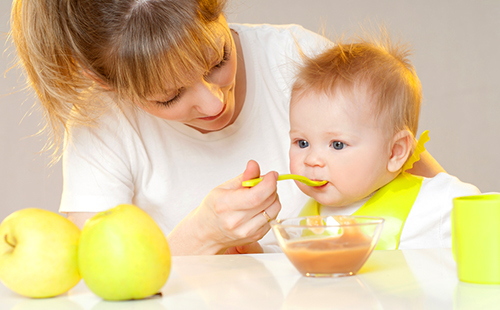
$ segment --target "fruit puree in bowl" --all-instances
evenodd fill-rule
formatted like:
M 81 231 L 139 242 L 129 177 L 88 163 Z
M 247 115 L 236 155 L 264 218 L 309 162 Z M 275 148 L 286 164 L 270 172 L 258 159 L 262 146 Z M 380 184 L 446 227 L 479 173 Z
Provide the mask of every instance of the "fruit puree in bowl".
M 384 220 L 381 218 L 357 216 L 311 216 L 276 220 L 271 222 L 271 226 L 281 248 L 291 262 L 301 274 L 311 277 L 337 277 L 353 275 L 362 267 L 375 247 L 379 238 Z

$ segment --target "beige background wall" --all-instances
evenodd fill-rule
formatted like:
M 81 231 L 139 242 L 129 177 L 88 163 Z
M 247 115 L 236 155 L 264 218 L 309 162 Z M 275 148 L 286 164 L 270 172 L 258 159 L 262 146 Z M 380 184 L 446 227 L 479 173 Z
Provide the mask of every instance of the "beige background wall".
M 359 22 L 385 22 L 393 34 L 398 35 L 413 44 L 415 53 L 412 58 L 423 85 L 424 99 L 420 125 L 421 130 L 429 129 L 432 138 L 427 147 L 449 173 L 476 185 L 483 191 L 500 191 L 500 165 L 498 159 L 500 155 L 500 0 L 424 0 L 420 1 L 400 0 L 387 0 L 383 1 L 363 0 L 338 1 L 328 0 L 229 0 L 228 21 L 247 23 L 298 23 L 311 30 L 318 31 L 322 27 L 331 35 L 348 31 L 357 27 Z M 18 69 L 3 73 L 13 64 L 12 49 L 8 49 L 0 59 L 0 152 L 0 220 L 18 208 L 37 207 L 57 211 L 62 187 L 60 164 L 48 169 L 48 156 L 36 154 L 43 147 L 44 137 L 30 137 L 40 128 L 41 116 L 39 111 L 30 109 L 36 99 L 22 90 L 23 82 Z M 10 1 L 0 1 L 0 32 L 5 33 L 9 30 Z M 2 35 L 0 44 L 4 48 L 6 37 Z

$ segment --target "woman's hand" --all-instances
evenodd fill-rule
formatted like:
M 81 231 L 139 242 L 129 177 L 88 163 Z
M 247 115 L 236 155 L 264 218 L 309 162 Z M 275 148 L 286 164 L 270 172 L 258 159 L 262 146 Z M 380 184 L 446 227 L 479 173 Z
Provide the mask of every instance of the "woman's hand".
M 262 247 L 259 243 L 260 242 L 254 242 L 252 243 L 240 246 L 232 247 L 228 248 L 225 252 L 224 254 L 248 254 L 263 253 L 264 251 Z
M 277 181 L 278 173 L 270 172 L 263 176 L 263 181 L 251 188 L 244 188 L 241 183 L 245 180 L 260 177 L 260 167 L 255 161 L 250 160 L 243 174 L 213 189 L 205 198 L 202 203 L 183 220 L 177 226 L 168 236 L 169 244 L 173 255 L 212 254 L 223 254 L 227 248 L 246 245 L 258 241 L 269 231 L 270 227 L 266 214 L 271 218 L 276 218 L 281 208 L 277 192 Z

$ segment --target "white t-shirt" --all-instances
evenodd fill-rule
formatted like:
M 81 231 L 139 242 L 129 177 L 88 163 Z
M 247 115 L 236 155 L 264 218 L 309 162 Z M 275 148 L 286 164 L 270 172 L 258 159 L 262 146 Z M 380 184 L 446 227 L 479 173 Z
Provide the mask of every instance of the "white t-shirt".
M 399 249 L 445 248 L 451 248 L 451 211 L 453 207 L 452 199 L 456 197 L 481 194 L 479 189 L 473 185 L 461 182 L 458 178 L 445 173 L 440 173 L 433 178 L 424 178 L 422 185 L 416 200 L 404 224 L 400 239 Z M 352 214 L 360 208 L 371 196 L 346 207 L 329 207 L 321 206 L 320 215 L 341 215 Z
M 299 26 L 244 25 L 230 24 L 231 28 L 238 32 L 244 54 L 247 79 L 247 92 L 243 109 L 234 124 L 220 131 L 204 134 L 180 123 L 161 119 L 134 108 L 124 108 L 122 112 L 116 107 L 101 117 L 97 129 L 82 126 L 70 128 L 70 138 L 63 157 L 64 184 L 60 212 L 97 212 L 106 210 L 122 203 L 134 203 L 153 217 L 165 234 L 169 233 L 187 214 L 199 205 L 211 189 L 243 173 L 248 160 L 255 159 L 260 165 L 262 175 L 272 170 L 286 174 L 289 170 L 288 152 L 289 146 L 289 110 L 290 92 L 296 62 L 300 60 L 296 44 L 297 41 L 306 53 L 319 52 L 331 43 L 322 37 Z M 290 181 L 278 183 L 278 192 L 282 206 L 280 217 L 296 216 L 308 198 Z M 274 240 L 271 232 L 260 243 L 265 244 Z M 106 98 L 111 106 L 115 106 L 111 98 Z

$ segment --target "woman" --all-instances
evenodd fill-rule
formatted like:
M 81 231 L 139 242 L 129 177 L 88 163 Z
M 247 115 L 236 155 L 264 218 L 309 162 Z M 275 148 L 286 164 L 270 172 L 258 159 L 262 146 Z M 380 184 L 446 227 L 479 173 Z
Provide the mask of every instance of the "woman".
M 264 174 L 263 181 L 253 188 L 241 188 L 241 181 L 259 176 L 261 171 L 288 172 L 288 107 L 294 64 L 300 60 L 300 51 L 313 54 L 331 43 L 327 40 L 298 26 L 228 25 L 223 15 L 225 0 L 126 0 L 122 1 L 68 0 L 24 0 L 14 2 L 12 33 L 21 61 L 42 104 L 53 135 L 53 147 L 56 155 L 61 142 L 62 128 L 66 134 L 63 159 L 64 187 L 60 210 L 79 226 L 96 213 L 123 203 L 136 204 L 150 214 L 166 234 L 173 255 L 208 254 L 241 251 L 250 252 L 262 250 L 257 242 L 269 231 L 268 221 L 273 218 L 295 215 L 306 199 L 290 181 L 277 184 L 277 172 Z M 435 174 L 441 168 L 432 161 L 423 165 L 420 172 Z M 268 235 L 260 242 L 265 245 L 273 237 Z M 236 175 L 246 165 L 244 173 Z M 254 246 L 242 248 L 246 243 Z

